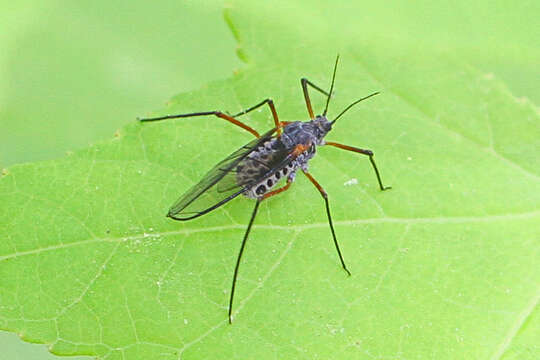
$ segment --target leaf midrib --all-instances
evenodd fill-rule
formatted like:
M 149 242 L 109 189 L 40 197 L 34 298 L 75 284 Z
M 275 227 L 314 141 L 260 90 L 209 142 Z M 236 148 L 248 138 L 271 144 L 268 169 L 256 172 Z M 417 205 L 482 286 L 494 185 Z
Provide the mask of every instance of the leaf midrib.
M 401 224 L 448 224 L 471 223 L 484 223 L 504 221 L 525 220 L 540 216 L 540 210 L 528 212 L 512 214 L 457 217 L 441 217 L 407 218 L 388 217 L 348 220 L 343 220 L 333 221 L 334 225 L 343 226 L 369 225 L 386 223 Z M 242 224 L 235 224 L 233 225 L 227 225 L 210 227 L 192 228 L 160 232 L 151 232 L 129 236 L 117 237 L 113 237 L 91 238 L 69 243 L 63 243 L 46 247 L 4 255 L 0 257 L 0 261 L 33 254 L 76 246 L 99 242 L 122 242 L 138 240 L 150 237 L 164 237 L 178 235 L 189 235 L 197 233 L 216 232 L 228 230 L 245 230 L 246 225 Z M 292 230 L 301 231 L 318 228 L 324 228 L 328 227 L 327 221 L 307 224 L 275 225 L 253 225 L 253 229 L 262 229 L 288 231 Z

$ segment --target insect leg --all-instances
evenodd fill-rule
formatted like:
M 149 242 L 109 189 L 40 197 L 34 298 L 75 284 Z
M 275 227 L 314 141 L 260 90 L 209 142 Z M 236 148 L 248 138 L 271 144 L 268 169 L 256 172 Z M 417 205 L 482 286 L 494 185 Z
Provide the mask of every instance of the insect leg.
M 303 171 L 304 173 L 319 191 L 325 202 L 327 215 L 329 224 L 337 252 L 343 268 L 348 274 L 350 276 L 351 274 L 349 270 L 347 269 L 338 244 L 334 229 L 329 206 L 328 196 L 326 192 L 318 182 L 313 178 L 309 172 Z
M 292 180 L 291 178 L 287 178 L 287 184 L 282 187 L 275 190 L 271 191 L 267 193 L 263 196 L 263 199 L 266 199 L 270 197 L 278 194 L 287 190 L 290 186 L 292 182 Z
M 313 83 L 307 79 L 302 77 L 301 82 L 301 83 L 305 100 L 307 109 L 309 114 L 310 118 L 313 119 L 315 118 L 311 103 L 307 86 L 309 85 L 310 86 L 314 89 L 320 92 L 328 97 L 330 96 L 327 92 Z
M 230 122 L 235 125 L 238 126 L 254 135 L 255 137 L 259 138 L 260 136 L 258 132 L 252 128 L 231 116 L 226 114 L 219 111 L 210 111 L 208 112 L 203 112 L 183 114 L 172 115 L 168 115 L 159 117 L 151 118 L 142 118 L 137 119 L 143 122 L 158 121 L 162 120 L 180 118 L 192 117 L 201 116 L 214 115 L 225 120 Z
M 277 131 L 278 137 L 281 133 L 281 131 L 282 125 L 279 120 L 274 104 L 272 99 L 266 99 L 255 105 L 232 116 L 233 117 L 235 118 L 246 114 L 266 104 L 268 104 L 269 107 L 271 111 Z
M 365 155 L 369 156 L 369 159 L 376 174 L 379 185 L 381 190 L 383 191 L 392 188 L 389 186 L 385 187 L 383 186 L 379 172 L 373 158 L 374 154 L 371 150 L 367 150 L 354 147 L 333 142 L 326 142 L 325 145 L 328 145 L 336 147 L 342 149 L 359 153 Z
M 234 272 L 232 285 L 229 303 L 228 318 L 230 325 L 232 322 L 232 309 L 233 301 L 235 290 L 237 276 L 241 258 L 251 229 L 253 223 L 257 213 L 260 202 L 264 199 L 260 198 L 257 199 L 255 207 L 253 211 L 247 228 L 244 237 L 238 254 Z
M 254 209 L 247 229 L 238 255 L 233 277 L 233 280 L 231 292 L 229 304 L 229 314 L 228 312 L 229 323 L 232 323 L 232 318 L 231 320 L 232 312 L 232 307 L 235 289 L 237 276 L 240 262 L 244 249 L 245 245 L 257 212 L 260 202 L 265 199 L 272 196 L 282 192 L 288 189 L 292 182 L 291 178 L 287 178 L 287 184 L 284 186 L 266 194 L 262 197 L 258 199 Z

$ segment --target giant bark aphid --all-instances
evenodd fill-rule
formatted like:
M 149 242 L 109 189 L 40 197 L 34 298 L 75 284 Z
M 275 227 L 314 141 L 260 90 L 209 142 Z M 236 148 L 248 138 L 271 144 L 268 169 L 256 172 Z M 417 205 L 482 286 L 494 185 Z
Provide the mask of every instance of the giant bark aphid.
M 238 254 L 234 272 L 229 302 L 228 317 L 230 324 L 232 317 L 232 308 L 238 271 L 242 255 L 251 229 L 261 202 L 288 189 L 295 178 L 297 171 L 301 170 L 319 191 L 324 200 L 331 234 L 343 269 L 350 275 L 340 250 L 332 221 L 327 193 L 308 171 L 308 162 L 315 155 L 318 146 L 330 146 L 367 155 L 375 172 L 380 190 L 390 189 L 383 185 L 371 151 L 324 140 L 325 136 L 330 132 L 338 119 L 352 107 L 360 102 L 378 94 L 378 91 L 355 101 L 348 106 L 330 122 L 326 116 L 333 89 L 339 55 L 336 59 L 329 93 L 304 78 L 300 79 L 308 113 L 310 117 L 309 121 L 283 122 L 279 120 L 272 99 L 266 99 L 248 109 L 232 115 L 217 111 L 201 112 L 140 119 L 146 122 L 199 116 L 214 115 L 244 129 L 254 135 L 255 139 L 242 147 L 217 164 L 199 182 L 180 197 L 169 209 L 167 216 L 175 220 L 185 221 L 193 219 L 218 208 L 239 195 L 243 195 L 256 201 Z M 275 127 L 261 135 L 256 130 L 236 119 L 264 105 L 268 105 L 274 120 Z M 308 90 L 308 85 L 326 96 L 326 105 L 322 115 L 314 115 Z M 280 187 L 275 187 L 282 181 L 286 183 Z

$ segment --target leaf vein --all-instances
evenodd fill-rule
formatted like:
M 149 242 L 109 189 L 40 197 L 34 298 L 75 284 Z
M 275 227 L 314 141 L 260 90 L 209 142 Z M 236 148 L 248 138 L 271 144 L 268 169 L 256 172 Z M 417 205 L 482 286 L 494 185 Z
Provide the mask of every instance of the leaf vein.
M 352 220 L 333 221 L 335 225 L 344 226 L 353 226 L 365 224 L 383 224 L 387 223 L 400 224 L 449 224 L 472 223 L 486 223 L 502 221 L 524 220 L 540 216 L 540 211 L 533 211 L 523 213 L 498 215 L 476 216 L 450 217 L 403 218 L 388 217 L 380 218 L 371 218 Z M 130 236 L 114 238 L 114 237 L 86 239 L 70 243 L 65 243 L 24 251 L 7 254 L 0 257 L 0 262 L 10 259 L 23 256 L 39 254 L 43 252 L 52 251 L 82 245 L 100 242 L 119 242 L 143 239 L 149 234 L 139 234 Z M 245 229 L 245 225 L 241 224 L 233 224 L 220 226 L 184 229 L 153 233 L 156 236 L 188 235 L 198 233 L 223 231 L 230 230 Z M 294 230 L 300 231 L 317 228 L 328 227 L 328 222 L 320 222 L 322 223 L 279 225 L 254 225 L 252 229 L 260 229 L 283 230 L 287 231 Z
M 536 294 L 532 298 L 527 304 L 505 336 L 502 341 L 497 348 L 495 352 L 491 357 L 492 360 L 496 360 L 501 359 L 504 354 L 509 347 L 511 343 L 515 338 L 520 330 L 536 308 L 540 299 L 540 288 L 538 288 Z

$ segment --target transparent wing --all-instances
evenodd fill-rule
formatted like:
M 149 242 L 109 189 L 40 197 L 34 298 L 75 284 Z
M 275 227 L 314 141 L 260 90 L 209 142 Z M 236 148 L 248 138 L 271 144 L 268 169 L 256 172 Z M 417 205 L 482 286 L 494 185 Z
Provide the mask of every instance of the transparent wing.
M 236 197 L 246 191 L 251 183 L 237 182 L 235 169 L 239 163 L 249 155 L 252 151 L 265 142 L 271 139 L 276 129 L 274 128 L 261 136 L 245 145 L 214 166 L 199 182 L 181 196 L 171 207 L 168 213 L 168 216 L 178 220 L 188 220 L 205 214 L 215 209 Z M 220 184 L 223 180 L 225 184 Z
M 241 177 L 237 175 L 235 171 L 229 172 L 217 185 L 217 190 L 220 192 L 226 192 L 231 190 L 238 186 L 249 188 L 269 177 L 275 172 L 280 170 L 290 162 L 293 158 L 289 150 L 284 147 L 281 143 L 277 143 L 278 147 L 271 149 L 273 150 L 264 157 L 253 158 L 248 156 L 238 165 L 250 168 L 249 172 L 244 170 Z

